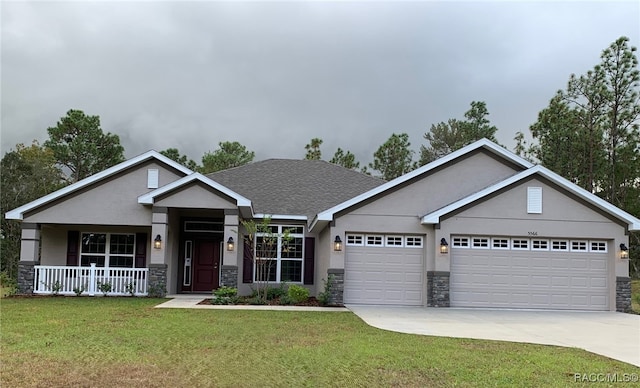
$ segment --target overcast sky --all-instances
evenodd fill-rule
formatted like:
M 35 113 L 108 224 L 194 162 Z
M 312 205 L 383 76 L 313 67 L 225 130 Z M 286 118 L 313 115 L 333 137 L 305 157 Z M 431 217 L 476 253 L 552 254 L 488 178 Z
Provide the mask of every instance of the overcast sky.
M 18 143 L 47 140 L 47 131 L 71 108 L 100 116 L 103 130 L 118 134 L 129 158 L 151 149 L 162 150 L 173 146 L 198 161 L 204 152 L 216 149 L 219 141 L 238 141 L 257 153 L 256 158 L 304 158 L 304 146 L 313 137 L 323 138 L 323 157 L 329 160 L 338 146 L 352 151 L 364 164 L 371 161 L 373 152 L 393 133 L 407 132 L 416 152 L 431 124 L 462 116 L 473 100 L 486 101 L 492 123 L 499 128 L 497 139 L 511 148 L 516 131 L 526 131 L 557 90 L 565 87 L 571 73 L 583 74 L 599 62 L 601 51 L 620 36 L 629 36 L 632 46 L 640 46 L 640 1 L 613 2 L 304 2 L 1 2 L 1 137 L 3 154 Z

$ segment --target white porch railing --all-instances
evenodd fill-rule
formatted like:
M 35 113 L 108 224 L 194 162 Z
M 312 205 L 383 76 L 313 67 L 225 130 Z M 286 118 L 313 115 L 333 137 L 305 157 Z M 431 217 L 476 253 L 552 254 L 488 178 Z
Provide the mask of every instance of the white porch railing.
M 35 266 L 34 294 L 46 294 L 75 295 L 79 294 L 92 296 L 104 294 L 101 285 L 105 291 L 110 288 L 105 295 L 112 296 L 122 296 L 127 295 L 144 296 L 148 294 L 147 286 L 148 268 L 98 268 L 94 263 L 89 267 L 67 266 Z

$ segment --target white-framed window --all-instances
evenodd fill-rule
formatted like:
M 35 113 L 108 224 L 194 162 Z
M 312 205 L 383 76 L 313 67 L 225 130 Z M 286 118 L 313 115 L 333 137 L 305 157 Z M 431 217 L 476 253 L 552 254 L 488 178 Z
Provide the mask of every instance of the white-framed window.
M 569 244 L 567 240 L 552 240 L 551 243 L 551 251 L 568 251 L 569 249 Z
M 515 238 L 513 239 L 512 240 L 512 249 L 517 250 L 528 250 L 529 248 L 529 240 L 527 239 L 519 239 Z
M 591 252 L 607 252 L 607 243 L 604 241 L 589 241 L 590 251 Z
M 473 237 L 472 240 L 472 247 L 478 249 L 489 249 L 489 238 L 487 237 Z
M 533 239 L 531 241 L 531 249 L 534 250 L 541 251 L 545 251 L 549 250 L 549 240 Z
M 403 238 L 404 237 L 400 236 L 387 235 L 386 237 L 385 235 L 385 245 L 388 247 L 401 247 L 404 245 L 403 242 Z
M 346 245 L 351 246 L 363 246 L 364 244 L 364 237 L 363 235 L 353 234 L 347 234 L 346 239 Z
M 406 242 L 405 246 L 409 248 L 421 248 L 423 245 L 423 237 L 421 236 L 406 236 Z
M 147 188 L 151 189 L 155 189 L 159 187 L 159 170 L 157 169 L 148 169 L 147 171 L 148 173 L 147 180 Z
M 367 235 L 366 238 L 366 246 L 383 246 L 383 236 L 381 235 Z
M 452 240 L 452 246 L 456 248 L 469 248 L 470 246 L 470 241 L 468 237 L 453 237 Z
M 491 248 L 494 249 L 508 249 L 510 248 L 509 239 L 507 238 L 492 238 L 492 243 Z
M 97 233 L 81 232 L 80 261 L 80 266 L 90 266 L 90 264 L 95 263 L 97 267 L 114 268 L 133 268 L 135 265 L 135 259 L 134 255 L 135 247 L 135 234 L 105 233 Z
M 584 251 L 582 252 L 588 251 L 588 248 L 587 241 L 572 240 L 570 245 L 571 249 L 569 250 L 574 251 Z
M 255 253 L 256 261 L 254 272 L 254 277 L 256 281 L 260 281 L 301 283 L 303 276 L 304 242 L 304 227 L 292 225 L 269 225 L 269 233 L 256 233 Z M 284 238 L 285 234 L 289 236 L 288 240 Z

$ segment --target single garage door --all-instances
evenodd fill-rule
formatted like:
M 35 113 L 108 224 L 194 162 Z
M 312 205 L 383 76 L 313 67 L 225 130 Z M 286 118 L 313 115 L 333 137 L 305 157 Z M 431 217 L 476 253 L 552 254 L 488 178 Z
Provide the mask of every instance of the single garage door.
M 452 307 L 483 307 L 565 309 L 574 310 L 609 310 L 608 244 L 606 241 L 528 238 L 452 236 L 450 290 L 450 303 Z
M 347 234 L 346 238 L 344 294 L 344 302 L 354 304 L 414 305 L 423 305 L 424 236 L 356 234 Z

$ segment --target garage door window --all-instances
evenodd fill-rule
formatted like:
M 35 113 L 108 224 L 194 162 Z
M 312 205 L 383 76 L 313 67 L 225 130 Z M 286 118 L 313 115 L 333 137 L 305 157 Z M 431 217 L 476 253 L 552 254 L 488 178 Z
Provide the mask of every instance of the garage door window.
M 366 238 L 366 246 L 383 246 L 383 236 L 379 235 L 367 235 Z
M 346 244 L 349 246 L 363 246 L 364 244 L 364 239 L 363 235 L 358 235 L 348 234 L 347 236 L 347 240 Z
M 503 238 L 493 238 L 492 241 L 492 249 L 509 249 L 509 239 Z
M 593 252 L 607 252 L 607 245 L 605 242 L 599 241 L 590 241 L 590 251 Z
M 554 251 L 568 251 L 568 241 L 564 240 L 552 240 L 551 245 L 551 250 Z
M 528 250 L 529 248 L 529 240 L 527 239 L 512 239 L 512 248 L 515 250 Z
M 452 242 L 453 240 L 453 247 L 458 248 L 469 248 L 470 246 L 468 237 L 453 237 Z
M 479 237 L 474 237 L 472 240 L 472 246 L 475 248 L 488 249 L 489 247 L 489 238 Z
M 535 239 L 531 241 L 531 249 L 534 250 L 541 251 L 545 251 L 549 250 L 549 241 L 547 240 L 537 240 Z
M 419 236 L 407 236 L 406 239 L 406 245 L 407 247 L 420 248 L 423 246 L 423 238 Z
M 386 236 L 386 246 L 391 247 L 401 247 L 404 245 L 403 242 L 403 237 L 401 236 Z
M 571 251 L 588 251 L 587 246 L 587 242 L 585 241 L 571 241 Z

